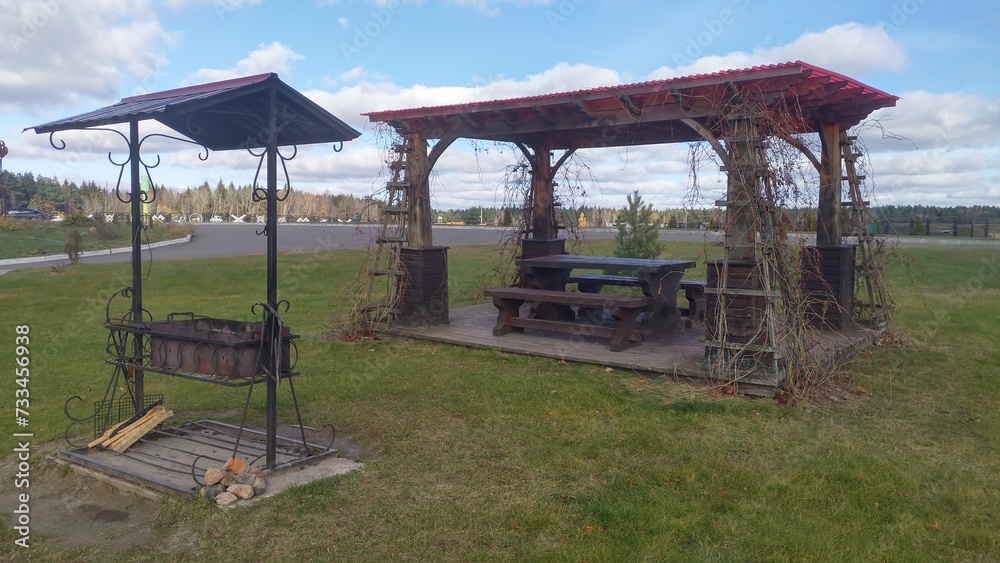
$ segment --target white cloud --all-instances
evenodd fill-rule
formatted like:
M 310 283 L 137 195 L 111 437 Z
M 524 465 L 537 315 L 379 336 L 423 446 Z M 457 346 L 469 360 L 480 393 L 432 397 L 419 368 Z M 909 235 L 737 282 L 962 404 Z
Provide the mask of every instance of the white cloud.
M 583 89 L 620 84 L 623 78 L 617 71 L 585 64 L 570 64 L 561 61 L 553 67 L 540 73 L 528 76 L 522 80 L 499 78 L 483 84 L 477 96 L 477 100 L 487 99 L 510 98 Z
M 918 203 L 950 206 L 984 204 L 995 204 L 997 200 L 996 194 L 1000 191 L 997 181 L 1000 170 L 1000 147 L 990 145 L 974 148 L 930 148 L 904 152 L 869 152 L 870 169 L 868 181 L 875 183 L 874 197 L 878 204 L 911 204 Z
M 499 15 L 502 6 L 507 5 L 512 5 L 519 7 L 538 5 L 549 5 L 554 3 L 558 0 L 444 0 L 447 2 L 458 6 L 472 8 L 485 15 L 492 17 Z M 369 3 L 373 5 L 377 8 L 382 9 L 395 5 L 406 4 L 423 4 L 425 0 L 369 0 Z M 335 5 L 339 2 L 335 0 L 325 0 L 323 5 Z M 583 0 L 575 0 L 579 3 Z
M 648 75 L 650 79 L 666 78 L 750 67 L 757 65 L 799 60 L 851 76 L 862 75 L 876 71 L 898 72 L 907 67 L 908 59 L 905 51 L 900 43 L 891 37 L 882 25 L 868 26 L 852 22 L 833 26 L 819 32 L 806 32 L 789 44 L 770 47 L 758 47 L 751 51 L 737 51 L 722 55 L 698 56 L 703 49 L 709 47 L 713 37 L 703 48 L 697 36 L 690 39 L 686 48 L 688 52 L 677 52 L 672 58 L 676 66 L 662 66 Z
M 275 41 L 269 44 L 262 44 L 255 50 L 250 52 L 247 57 L 238 61 L 235 67 L 228 69 L 215 69 L 203 68 L 196 71 L 192 77 L 186 81 L 190 83 L 218 81 L 243 76 L 249 76 L 269 72 L 273 72 L 283 75 L 289 75 L 294 62 L 306 58 L 279 42 Z
M 165 31 L 146 0 L 123 3 L 113 0 L 76 0 L 72 2 L 57 2 L 49 0 L 28 0 L 14 3 L 0 11 L 0 82 L 3 86 L 0 108 L 3 112 L 33 111 L 52 106 L 78 105 L 89 98 L 105 104 L 117 98 L 121 84 L 127 77 L 142 82 L 157 81 L 157 69 L 166 63 L 160 52 L 176 42 L 178 35 Z
M 337 19 L 337 21 L 338 25 L 343 29 L 348 29 L 349 27 L 349 22 L 348 18 L 344 17 L 341 17 Z
M 200 4 L 211 5 L 215 7 L 217 12 L 222 13 L 260 5 L 263 0 L 165 0 L 164 3 L 167 7 L 174 9 L 179 9 L 194 4 Z
M 553 0 L 449 0 L 450 2 L 460 6 L 469 7 L 473 8 L 482 13 L 489 16 L 495 16 L 499 15 L 502 5 L 507 5 L 512 4 L 519 7 L 534 5 L 549 5 L 553 3 Z
M 977 96 L 955 92 L 937 94 L 924 91 L 902 93 L 896 107 L 883 109 L 873 113 L 871 120 L 878 120 L 890 133 L 904 138 L 905 142 L 881 139 L 876 135 L 869 144 L 873 148 L 884 150 L 894 150 L 972 147 L 979 147 L 1000 141 L 1000 98 L 988 99 Z
M 478 79 L 479 86 L 447 86 L 433 87 L 417 84 L 407 87 L 401 87 L 380 76 L 370 76 L 363 67 L 353 68 L 340 76 L 338 82 L 361 81 L 335 91 L 313 90 L 304 93 L 328 110 L 357 128 L 364 127 L 366 120 L 360 113 L 387 110 L 433 106 L 518 97 L 554 92 L 589 88 L 601 85 L 613 85 L 621 82 L 621 77 L 616 71 L 584 64 L 574 65 L 560 63 L 549 70 L 520 79 L 502 77 L 491 80 Z
M 366 78 L 368 74 L 366 69 L 360 65 L 340 74 L 338 78 L 340 81 L 349 82 L 355 82 Z

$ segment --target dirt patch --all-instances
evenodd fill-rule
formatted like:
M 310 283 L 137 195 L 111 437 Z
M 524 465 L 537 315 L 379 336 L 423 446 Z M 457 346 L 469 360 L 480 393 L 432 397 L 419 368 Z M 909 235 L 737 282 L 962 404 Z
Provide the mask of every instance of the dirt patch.
M 110 484 L 55 461 L 49 456 L 33 474 L 30 484 L 31 536 L 31 547 L 59 551 L 77 548 L 100 547 L 102 552 L 117 551 L 131 551 L 143 548 L 163 553 L 190 554 L 195 550 L 188 537 L 157 526 L 157 517 L 163 506 L 163 500 L 125 491 Z M 6 512 L 14 505 L 20 490 L 5 482 L 0 493 L 0 501 Z M 1 465 L 10 466 L 10 460 L 5 460 Z

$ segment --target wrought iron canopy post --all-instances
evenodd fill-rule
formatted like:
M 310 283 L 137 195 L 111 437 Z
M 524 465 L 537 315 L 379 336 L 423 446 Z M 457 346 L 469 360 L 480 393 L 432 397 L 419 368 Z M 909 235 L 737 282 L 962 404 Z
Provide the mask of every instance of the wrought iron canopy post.
M 138 120 L 134 119 L 129 122 L 129 161 L 130 165 L 131 257 L 132 274 L 131 313 L 133 322 L 143 321 L 141 248 L 142 232 L 142 198 L 140 182 L 140 145 Z M 135 334 L 133 340 L 132 370 L 135 414 L 139 415 L 143 411 L 144 375 L 142 368 L 143 338 L 142 334 Z
M 266 155 L 267 162 L 266 211 L 266 247 L 267 305 L 265 314 L 266 328 L 268 334 L 265 352 L 268 365 L 269 376 L 266 383 L 266 418 L 265 422 L 266 458 L 266 469 L 273 470 L 276 464 L 276 434 L 277 386 L 281 376 L 280 353 L 281 336 L 279 322 L 277 315 L 278 305 L 277 282 L 277 155 L 278 148 L 277 91 L 272 88 L 269 93 L 269 116 Z

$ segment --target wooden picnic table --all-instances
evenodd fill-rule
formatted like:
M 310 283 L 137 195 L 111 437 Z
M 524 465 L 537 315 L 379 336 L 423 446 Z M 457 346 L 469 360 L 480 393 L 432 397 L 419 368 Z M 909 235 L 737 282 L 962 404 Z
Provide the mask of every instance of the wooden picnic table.
M 611 282 L 606 274 L 624 274 L 636 281 L 629 284 L 640 288 L 643 294 L 652 299 L 642 323 L 644 327 L 651 330 L 669 327 L 672 321 L 678 321 L 680 317 L 676 303 L 678 290 L 685 270 L 695 266 L 695 262 L 686 260 L 665 260 L 561 254 L 550 255 L 516 260 L 516 265 L 523 269 L 523 287 L 547 290 L 565 291 L 574 270 L 596 270 L 602 273 L 591 277 L 590 283 L 578 283 L 578 288 L 583 292 L 599 292 L 603 285 L 625 285 Z M 607 281 L 601 282 L 602 276 Z

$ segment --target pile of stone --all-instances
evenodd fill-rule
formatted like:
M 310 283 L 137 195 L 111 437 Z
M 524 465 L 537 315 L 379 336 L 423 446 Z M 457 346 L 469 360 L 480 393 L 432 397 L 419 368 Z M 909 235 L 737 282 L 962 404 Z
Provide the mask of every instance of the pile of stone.
M 267 473 L 260 469 L 249 466 L 244 462 L 234 459 L 229 459 L 222 468 L 212 467 L 206 469 L 204 477 L 205 484 L 201 491 L 202 496 L 213 499 L 221 506 L 231 506 L 242 500 L 248 500 L 265 492 Z

